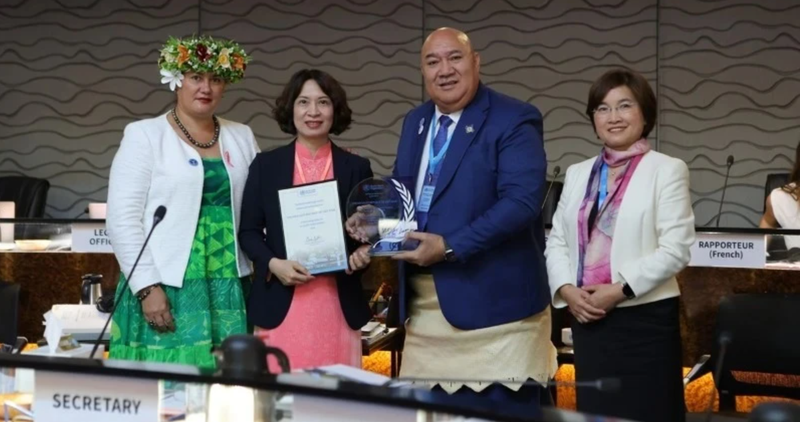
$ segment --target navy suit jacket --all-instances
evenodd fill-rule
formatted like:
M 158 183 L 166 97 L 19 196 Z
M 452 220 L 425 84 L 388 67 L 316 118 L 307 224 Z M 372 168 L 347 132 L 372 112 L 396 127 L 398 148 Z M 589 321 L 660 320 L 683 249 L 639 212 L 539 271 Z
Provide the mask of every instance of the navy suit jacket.
M 444 317 L 452 326 L 465 330 L 485 328 L 523 319 L 545 310 L 549 303 L 549 290 L 544 255 L 544 229 L 540 211 L 545 193 L 547 165 L 543 143 L 542 115 L 535 107 L 497 92 L 481 84 L 474 99 L 464 110 L 455 129 L 437 181 L 425 231 L 442 235 L 453 249 L 457 258 L 456 262 L 440 262 L 431 267 L 436 289 Z M 415 188 L 426 138 L 435 110 L 434 104 L 429 101 L 407 113 L 403 124 L 393 176 L 411 182 L 410 190 Z M 409 292 L 406 277 L 414 267 L 403 263 L 400 267 L 400 322 L 405 321 Z
M 239 233 L 239 243 L 244 252 L 254 264 L 254 279 L 247 306 L 248 321 L 255 326 L 271 329 L 280 325 L 288 314 L 295 288 L 283 285 L 275 276 L 268 282 L 269 262 L 272 258 L 287 259 L 278 191 L 293 187 L 295 141 L 288 145 L 266 152 L 259 153 L 250 166 L 250 171 L 244 190 Z M 359 329 L 370 320 L 372 315 L 362 289 L 361 278 L 362 270 L 350 275 L 341 270 L 335 274 L 341 307 L 346 320 L 352 329 Z M 342 150 L 334 144 L 332 150 L 334 176 L 337 182 L 343 222 L 347 196 L 360 181 L 374 176 L 368 160 Z M 349 254 L 359 245 L 345 235 Z

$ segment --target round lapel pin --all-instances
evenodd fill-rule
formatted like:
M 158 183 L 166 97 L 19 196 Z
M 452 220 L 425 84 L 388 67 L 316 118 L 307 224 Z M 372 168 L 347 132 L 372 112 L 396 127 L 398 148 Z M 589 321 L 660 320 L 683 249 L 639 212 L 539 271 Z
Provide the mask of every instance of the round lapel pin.
M 198 161 L 195 159 L 190 159 L 189 162 L 189 164 L 193 166 L 197 166 L 198 165 Z

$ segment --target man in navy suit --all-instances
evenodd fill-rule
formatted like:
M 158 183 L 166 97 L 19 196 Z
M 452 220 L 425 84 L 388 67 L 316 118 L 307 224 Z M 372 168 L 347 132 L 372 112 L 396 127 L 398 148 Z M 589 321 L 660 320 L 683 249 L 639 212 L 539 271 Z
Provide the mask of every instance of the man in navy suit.
M 401 262 L 400 315 L 407 328 L 401 377 L 425 378 L 433 388 L 468 396 L 486 396 L 504 402 L 538 403 L 545 391 L 533 382 L 523 387 L 521 381 L 548 382 L 556 371 L 556 353 L 550 339 L 549 291 L 544 258 L 544 230 L 540 211 L 545 193 L 547 164 L 543 144 L 542 114 L 533 106 L 499 93 L 483 85 L 479 79 L 480 58 L 465 33 L 448 27 L 435 30 L 425 41 L 421 55 L 421 68 L 429 101 L 406 114 L 392 177 L 410 182 L 416 198 L 418 230 L 407 237 L 420 243 L 416 249 L 393 256 Z M 463 378 L 475 380 L 497 380 L 505 382 L 463 382 Z M 447 382 L 442 380 L 457 378 L 462 381 Z

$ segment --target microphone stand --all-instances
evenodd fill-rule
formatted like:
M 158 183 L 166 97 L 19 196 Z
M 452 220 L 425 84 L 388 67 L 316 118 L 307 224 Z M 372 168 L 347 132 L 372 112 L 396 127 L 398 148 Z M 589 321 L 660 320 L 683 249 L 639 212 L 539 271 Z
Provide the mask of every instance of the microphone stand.
M 555 166 L 553 174 L 553 178 L 550 182 L 541 206 L 541 211 L 542 209 L 543 211 L 546 206 L 548 197 L 557 178 L 560 174 L 560 166 Z
M 732 156 L 730 156 L 728 160 L 727 165 L 726 174 L 724 182 L 722 194 L 720 202 L 717 216 L 716 221 L 716 228 L 719 228 L 719 224 L 720 222 L 722 209 L 724 202 L 728 181 L 730 170 L 733 163 Z
M 713 375 L 714 379 L 714 387 L 709 396 L 709 401 L 707 406 L 705 418 L 704 417 L 705 422 L 710 422 L 713 414 L 712 412 L 714 399 L 715 395 L 715 391 L 719 386 L 721 379 L 720 379 L 722 371 L 723 363 L 727 350 L 727 348 L 731 341 L 731 336 L 727 332 L 720 335 L 719 339 L 720 349 L 719 356 L 715 363 L 715 370 Z
M 166 207 L 160 206 L 156 211 L 154 217 L 154 223 L 149 232 L 141 248 L 132 268 L 130 273 L 125 279 L 122 287 L 122 291 L 119 296 L 119 300 L 115 300 L 113 308 L 110 313 L 108 318 L 96 341 L 90 354 L 89 359 L 93 359 L 98 349 L 104 335 L 118 307 L 119 303 L 128 289 L 128 285 L 131 278 L 147 245 L 154 230 L 163 219 L 163 217 L 166 212 Z
M 617 378 L 602 378 L 591 381 L 563 382 L 557 381 L 549 381 L 542 383 L 530 380 L 503 380 L 481 379 L 466 379 L 450 378 L 436 379 L 409 377 L 399 377 L 387 381 L 382 385 L 389 387 L 401 385 L 405 382 L 436 383 L 456 383 L 465 384 L 470 383 L 485 384 L 489 385 L 494 383 L 503 384 L 513 384 L 525 386 L 551 387 L 555 386 L 570 387 L 586 387 L 596 389 L 603 392 L 610 393 L 618 393 L 621 387 L 621 380 Z

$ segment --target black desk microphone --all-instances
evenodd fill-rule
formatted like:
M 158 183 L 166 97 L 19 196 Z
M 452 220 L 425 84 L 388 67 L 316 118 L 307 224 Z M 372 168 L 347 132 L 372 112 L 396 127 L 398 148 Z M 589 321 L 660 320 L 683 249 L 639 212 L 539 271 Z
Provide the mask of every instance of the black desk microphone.
M 727 165 L 726 173 L 720 202 L 717 216 L 716 221 L 716 227 L 718 228 L 719 226 L 723 204 L 724 202 L 726 190 L 727 189 L 730 170 L 734 162 L 734 156 L 730 154 L 727 158 L 726 167 Z
M 560 174 L 561 170 L 560 166 L 556 166 L 553 171 L 553 175 L 552 179 L 549 184 L 547 191 L 541 206 L 541 210 L 542 210 L 546 207 L 548 197 L 555 182 Z
M 720 343 L 719 355 L 715 362 L 715 368 L 713 376 L 714 378 L 714 387 L 711 391 L 706 411 L 705 422 L 710 422 L 712 415 L 714 397 L 720 382 L 723 363 L 727 350 L 728 345 L 730 344 L 732 339 L 730 333 L 724 332 L 719 335 L 719 345 Z
M 97 339 L 90 355 L 88 359 L 93 359 L 111 320 L 123 296 L 128 289 L 128 285 L 133 274 L 145 249 L 154 230 L 163 219 L 167 211 L 166 207 L 162 205 L 157 208 L 154 214 L 153 220 L 153 224 L 143 244 L 131 270 L 124 282 L 119 300 L 115 300 L 115 302 L 107 320 Z
M 396 383 L 409 382 L 436 383 L 476 383 L 489 385 L 494 383 L 503 384 L 516 384 L 526 386 L 536 386 L 543 387 L 542 383 L 530 380 L 522 381 L 497 380 L 485 379 L 467 379 L 445 378 L 441 379 L 429 378 L 402 377 L 392 379 L 386 382 L 383 386 L 391 386 Z M 622 381 L 618 378 L 602 378 L 592 381 L 563 382 L 559 381 L 547 381 L 544 386 L 549 387 L 555 386 L 592 388 L 607 393 L 620 393 Z

